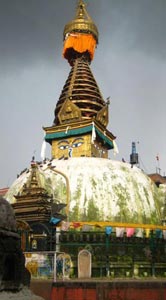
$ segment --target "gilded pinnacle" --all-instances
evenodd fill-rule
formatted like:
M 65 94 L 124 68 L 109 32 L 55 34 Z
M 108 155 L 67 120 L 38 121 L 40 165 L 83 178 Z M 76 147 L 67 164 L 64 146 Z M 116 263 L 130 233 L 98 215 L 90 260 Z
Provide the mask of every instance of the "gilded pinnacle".
M 65 40 L 68 35 L 72 33 L 89 33 L 93 35 L 97 43 L 98 43 L 98 30 L 95 24 L 92 19 L 89 15 L 85 7 L 83 0 L 79 0 L 76 12 L 76 15 L 74 19 L 65 26 L 63 35 Z

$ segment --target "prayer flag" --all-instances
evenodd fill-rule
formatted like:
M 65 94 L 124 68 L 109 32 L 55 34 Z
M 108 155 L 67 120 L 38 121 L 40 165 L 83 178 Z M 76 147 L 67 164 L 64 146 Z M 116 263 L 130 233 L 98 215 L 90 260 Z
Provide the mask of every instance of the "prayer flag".
M 46 142 L 44 138 L 41 149 L 41 156 L 42 160 L 45 160 L 46 156 Z
M 138 228 L 135 235 L 136 235 L 136 237 L 140 238 L 144 238 L 143 237 L 144 230 L 142 228 Z
M 105 228 L 105 231 L 107 235 L 110 235 L 112 232 L 112 227 L 109 226 Z
M 69 227 L 70 227 L 70 223 L 68 222 L 62 221 L 61 226 L 61 230 L 64 231 L 68 231 Z
M 78 228 L 82 225 L 81 224 L 77 222 L 73 222 L 72 224 L 74 228 Z
M 91 142 L 93 145 L 96 138 L 96 134 L 94 122 L 92 122 L 92 133 Z
M 123 237 L 125 229 L 123 228 L 116 227 L 116 237 Z
M 150 229 L 148 228 L 146 228 L 145 231 L 146 238 L 149 238 L 150 233 Z
M 161 229 L 157 229 L 156 228 L 155 233 L 156 238 L 162 238 L 162 230 Z
M 163 230 L 163 236 L 165 240 L 166 238 L 166 230 Z
M 59 223 L 59 222 L 62 220 L 54 217 L 51 217 L 50 222 L 51 223 L 55 225 Z
M 92 226 L 90 225 L 86 225 L 85 223 L 82 227 L 82 231 L 87 232 L 92 230 Z
M 113 139 L 113 154 L 116 155 L 119 153 L 119 150 L 117 145 L 115 141 Z
M 126 228 L 126 233 L 127 237 L 130 237 L 134 235 L 135 229 L 133 228 Z

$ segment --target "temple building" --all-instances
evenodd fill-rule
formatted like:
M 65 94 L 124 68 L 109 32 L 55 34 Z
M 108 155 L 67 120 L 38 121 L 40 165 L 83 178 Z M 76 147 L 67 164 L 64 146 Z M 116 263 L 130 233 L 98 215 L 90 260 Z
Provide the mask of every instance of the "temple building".
M 165 223 L 165 196 L 166 188 L 161 184 L 159 189 L 155 184 L 138 166 L 138 159 L 134 144 L 130 163 L 109 159 L 108 150 L 117 151 L 114 134 L 107 129 L 109 118 L 109 101 L 104 99 L 90 67 L 94 56 L 99 37 L 98 29 L 88 13 L 84 1 L 79 0 L 74 19 L 65 25 L 63 36 L 63 56 L 68 62 L 71 69 L 55 107 L 53 126 L 44 127 L 45 136 L 42 151 L 42 162 L 32 161 L 30 167 L 20 174 L 8 191 L 6 195 L 7 200 L 13 205 L 17 220 L 27 223 L 30 229 L 30 238 L 29 251 L 54 250 L 72 255 L 73 265 L 73 276 L 77 277 L 79 266 L 77 259 L 78 254 L 82 249 L 86 249 L 92 259 L 92 273 L 92 277 L 112 276 L 113 277 L 124 276 L 132 277 L 137 264 L 138 273 L 145 278 L 147 273 L 152 276 L 158 272 L 163 276 L 166 272 L 164 245 Z M 44 149 L 47 142 L 51 145 L 51 159 L 45 159 Z M 154 267 L 154 263 L 161 263 L 158 267 Z M 44 237 L 45 246 L 42 250 L 43 241 Z M 148 257 L 149 250 L 152 258 Z
M 68 220 L 81 222 L 86 221 L 103 222 L 103 221 L 147 223 L 155 222 L 159 224 L 162 218 L 160 207 L 160 201 L 158 201 L 156 187 L 152 182 L 135 164 L 132 169 L 130 164 L 109 159 L 108 154 L 109 150 L 116 152 L 117 148 L 115 141 L 115 136 L 107 128 L 109 120 L 109 101 L 104 99 L 92 72 L 90 66 L 94 56 L 96 47 L 98 43 L 99 35 L 97 27 L 87 12 L 84 2 L 80 0 L 77 5 L 76 14 L 73 20 L 65 25 L 63 35 L 63 56 L 68 62 L 71 68 L 67 79 L 55 107 L 53 125 L 49 127 L 44 127 L 45 134 L 44 145 L 42 152 L 43 162 L 35 165 L 35 162 L 31 165 L 30 172 L 25 171 L 10 188 L 7 194 L 9 201 L 15 205 L 16 214 L 22 212 L 25 220 L 36 219 L 45 218 L 47 222 L 49 218 L 50 210 L 45 199 L 51 195 L 53 203 L 57 201 L 66 204 L 66 209 Z M 51 144 L 51 162 L 46 162 L 44 152 L 45 143 Z M 39 216 L 37 213 L 41 202 L 45 200 L 45 207 Z M 35 185 L 37 181 L 33 182 L 33 177 L 38 178 L 38 185 L 40 186 Z M 29 189 L 29 183 L 31 181 L 31 192 L 26 196 Z M 25 214 L 26 202 L 30 207 Z
M 63 35 L 63 56 L 68 62 L 71 68 L 67 79 L 55 107 L 53 125 L 49 127 L 44 127 L 45 135 L 43 150 L 46 142 L 50 144 L 52 155 L 49 161 L 45 160 L 44 151 L 42 150 L 43 163 L 32 163 L 29 172 L 25 170 L 13 184 L 7 194 L 9 201 L 14 204 L 16 215 L 21 212 L 24 220 L 30 222 L 30 219 L 40 222 L 41 220 L 48 222 L 51 212 L 49 205 L 51 205 L 47 198 L 54 202 L 63 203 L 66 205 L 66 212 L 68 221 L 119 222 L 129 223 L 131 222 L 140 224 L 153 223 L 160 224 L 163 218 L 161 210 L 162 203 L 159 199 L 157 193 L 157 188 L 146 174 L 135 165 L 122 162 L 109 159 L 108 154 L 109 150 L 117 151 L 117 147 L 115 141 L 115 136 L 107 128 L 109 120 L 109 101 L 104 99 L 92 72 L 90 66 L 94 56 L 96 47 L 98 43 L 99 35 L 97 27 L 87 12 L 84 2 L 80 0 L 77 5 L 76 14 L 73 20 L 65 25 Z M 39 216 L 39 205 L 45 203 L 44 207 Z M 26 203 L 29 207 L 26 213 Z

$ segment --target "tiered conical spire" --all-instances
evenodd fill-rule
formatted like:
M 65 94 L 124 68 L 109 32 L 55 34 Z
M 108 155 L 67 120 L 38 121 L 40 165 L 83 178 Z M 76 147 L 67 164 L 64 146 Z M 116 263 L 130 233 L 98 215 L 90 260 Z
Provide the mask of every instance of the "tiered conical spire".
M 28 195 L 36 193 L 38 190 L 38 193 L 45 194 L 46 192 L 44 188 L 42 188 L 39 175 L 38 166 L 33 159 L 31 163 L 30 174 L 26 183 L 24 184 L 23 189 L 21 194 L 23 195 L 27 194 Z
M 90 69 L 89 64 L 85 56 L 81 56 L 75 60 L 74 64 L 71 70 L 67 80 L 64 86 L 58 102 L 57 103 L 55 111 L 55 117 L 54 124 L 60 124 L 59 117 L 59 113 L 63 105 L 67 98 L 79 108 L 81 112 L 82 120 L 86 120 L 94 118 L 98 115 L 97 114 L 106 104 L 101 94 L 98 86 Z
M 98 31 L 96 26 L 89 15 L 82 0 L 79 0 L 75 19 L 67 24 L 64 29 L 64 47 L 63 52 L 64 56 L 69 62 L 72 68 L 60 96 L 55 109 L 55 115 L 54 124 L 57 125 L 73 121 L 98 119 L 98 121 L 102 126 L 106 127 L 108 123 L 108 109 L 93 75 L 89 65 L 93 57 L 95 48 L 98 41 Z M 71 101 L 70 109 L 73 109 L 73 103 L 78 108 L 76 113 L 70 119 L 68 114 L 64 110 L 64 103 Z M 96 116 L 100 112 L 100 118 Z M 74 118 L 77 114 L 78 118 Z M 102 111 L 102 118 L 101 115 L 101 109 Z
M 68 61 L 72 68 L 67 79 L 55 108 L 53 126 L 45 128 L 46 134 L 45 140 L 52 145 L 52 158 L 58 158 L 76 156 L 93 156 L 108 157 L 108 150 L 114 148 L 114 144 L 113 141 L 115 138 L 113 134 L 107 130 L 108 120 L 108 102 L 105 102 L 90 68 L 90 64 L 93 58 L 96 46 L 98 42 L 98 29 L 86 10 L 83 0 L 79 0 L 75 18 L 65 26 L 63 35 L 64 39 L 63 55 Z

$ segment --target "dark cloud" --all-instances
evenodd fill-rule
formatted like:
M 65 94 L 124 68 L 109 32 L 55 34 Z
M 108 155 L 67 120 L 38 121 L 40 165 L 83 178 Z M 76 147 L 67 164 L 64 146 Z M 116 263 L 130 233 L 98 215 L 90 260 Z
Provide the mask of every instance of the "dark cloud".
M 100 23 L 101 37 L 104 31 L 104 38 L 110 39 L 110 43 L 114 46 L 114 43 L 119 44 L 119 50 L 126 51 L 133 51 L 133 49 L 137 49 L 139 51 L 144 51 L 150 55 L 160 56 L 164 58 L 165 56 L 166 39 L 164 38 L 166 34 L 165 18 L 166 4 L 165 0 L 154 1 L 156 0 L 138 0 L 131 0 L 125 1 L 122 0 L 118 1 L 107 1 L 107 5 L 108 9 L 107 13 L 105 12 L 106 17 L 103 19 L 105 8 L 105 1 L 103 1 L 102 10 L 100 17 Z
M 62 17 L 65 10 L 64 0 L 56 5 L 56 1 L 52 0 L 47 2 L 44 0 L 31 0 L 27 1 L 23 0 L 1 0 L 0 21 L 0 35 L 1 39 L 0 48 L 0 58 L 1 66 L 3 65 L 7 68 L 16 68 L 20 66 L 24 66 L 29 64 L 36 63 L 41 60 L 41 59 L 51 63 L 59 54 L 62 44 L 63 21 Z
M 0 54 L 1 65 L 5 62 L 5 66 L 12 64 L 28 64 L 41 58 L 46 60 L 52 62 L 58 54 L 62 45 L 62 35 L 64 24 L 74 16 L 75 5 L 76 1 L 60 1 L 50 0 L 46 2 L 45 0 L 31 0 L 27 1 L 23 0 L 1 0 L 0 21 L 0 35 L 1 39 L 0 48 Z M 92 1 L 87 1 L 88 8 L 91 14 L 98 25 L 102 42 L 104 38 L 110 38 L 110 43 L 120 43 L 119 51 L 123 44 L 123 49 L 130 50 L 136 47 L 151 54 L 164 56 L 166 43 L 165 37 L 166 33 L 165 18 L 166 4 L 165 0 L 138 0 L 126 0 L 112 1 L 108 0 L 102 1 L 96 0 L 95 3 Z

